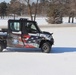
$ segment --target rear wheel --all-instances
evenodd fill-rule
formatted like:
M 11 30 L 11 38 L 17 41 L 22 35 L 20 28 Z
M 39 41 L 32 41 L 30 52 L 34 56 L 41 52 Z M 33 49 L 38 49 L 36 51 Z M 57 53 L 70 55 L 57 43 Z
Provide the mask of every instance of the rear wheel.
M 42 52 L 47 53 L 49 53 L 51 50 L 51 46 L 49 42 L 46 42 L 42 44 L 41 48 Z
M 7 43 L 5 41 L 4 43 L 0 42 L 0 52 L 4 51 L 2 50 L 5 49 L 7 47 Z
M 2 44 L 0 44 L 0 52 L 2 52 L 4 48 Z

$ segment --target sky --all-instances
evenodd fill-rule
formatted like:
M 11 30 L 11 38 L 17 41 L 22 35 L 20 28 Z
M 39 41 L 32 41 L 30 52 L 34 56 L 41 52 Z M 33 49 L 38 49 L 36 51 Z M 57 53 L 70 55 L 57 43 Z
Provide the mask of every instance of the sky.
M 8 3 L 12 0 L 0 0 L 0 3 L 4 1 Z M 35 1 L 37 0 L 32 0 Z
M 11 1 L 9 0 L 0 0 L 0 2 L 3 2 L 4 1 L 8 3 Z

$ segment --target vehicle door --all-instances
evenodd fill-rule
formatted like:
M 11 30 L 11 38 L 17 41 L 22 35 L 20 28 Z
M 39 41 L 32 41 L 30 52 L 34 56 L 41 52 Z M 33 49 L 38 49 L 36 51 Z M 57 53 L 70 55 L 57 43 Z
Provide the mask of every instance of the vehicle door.
M 24 38 L 24 43 L 26 48 L 38 48 L 40 43 L 40 33 L 38 29 L 35 24 L 36 23 L 31 22 L 27 22 L 25 26 L 25 28 L 28 34 L 26 35 L 25 33 Z
M 7 45 L 9 47 L 23 47 L 23 43 L 21 39 L 21 33 L 22 35 L 21 30 L 21 24 L 19 20 L 11 20 L 7 23 L 9 24 L 8 27 L 8 32 Z

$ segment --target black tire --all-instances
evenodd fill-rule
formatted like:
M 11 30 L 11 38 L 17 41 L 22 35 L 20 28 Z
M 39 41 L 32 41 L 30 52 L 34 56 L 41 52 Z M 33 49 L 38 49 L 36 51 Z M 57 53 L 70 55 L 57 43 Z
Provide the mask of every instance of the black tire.
M 4 47 L 1 43 L 0 45 L 0 52 L 2 52 L 4 48 Z
M 46 42 L 42 44 L 41 48 L 42 52 L 46 53 L 50 53 L 51 49 L 51 44 L 50 46 L 49 42 Z

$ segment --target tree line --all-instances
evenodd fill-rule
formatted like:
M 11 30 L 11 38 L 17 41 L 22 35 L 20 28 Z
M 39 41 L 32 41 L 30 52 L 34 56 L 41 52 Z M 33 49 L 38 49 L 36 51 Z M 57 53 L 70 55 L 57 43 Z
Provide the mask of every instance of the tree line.
M 1 18 L 4 18 L 4 16 L 13 16 L 15 19 L 15 16 L 20 16 L 25 15 L 26 16 L 27 15 L 31 17 L 31 20 L 35 20 L 36 19 L 36 15 L 43 15 L 43 10 L 42 12 L 43 8 L 42 3 L 41 4 L 39 0 L 38 0 L 35 2 L 31 2 L 31 0 L 11 0 L 10 3 L 6 3 L 5 1 L 0 3 L 0 14 Z
M 48 12 L 47 11 L 48 20 L 46 20 L 50 23 L 62 23 L 62 17 L 67 16 L 69 16 L 68 23 L 70 23 L 71 22 L 70 18 L 71 20 L 72 18 L 72 24 L 74 22 L 74 18 L 76 15 L 76 0 L 48 0 L 50 1 L 48 5 L 49 9 L 47 10 Z
M 6 3 L 5 1 L 0 3 L 0 14 L 1 18 L 4 18 L 4 16 L 13 16 L 15 20 L 16 15 L 17 16 L 21 16 L 26 15 L 30 16 L 31 20 L 35 20 L 37 15 L 45 16 L 49 17 L 47 19 L 47 22 L 54 24 L 55 23 L 62 23 L 62 17 L 67 16 L 69 16 L 69 18 L 68 22 L 70 22 L 71 17 L 72 19 L 72 24 L 74 22 L 74 18 L 76 14 L 76 0 L 37 0 L 34 2 L 31 0 L 11 0 L 10 3 Z

